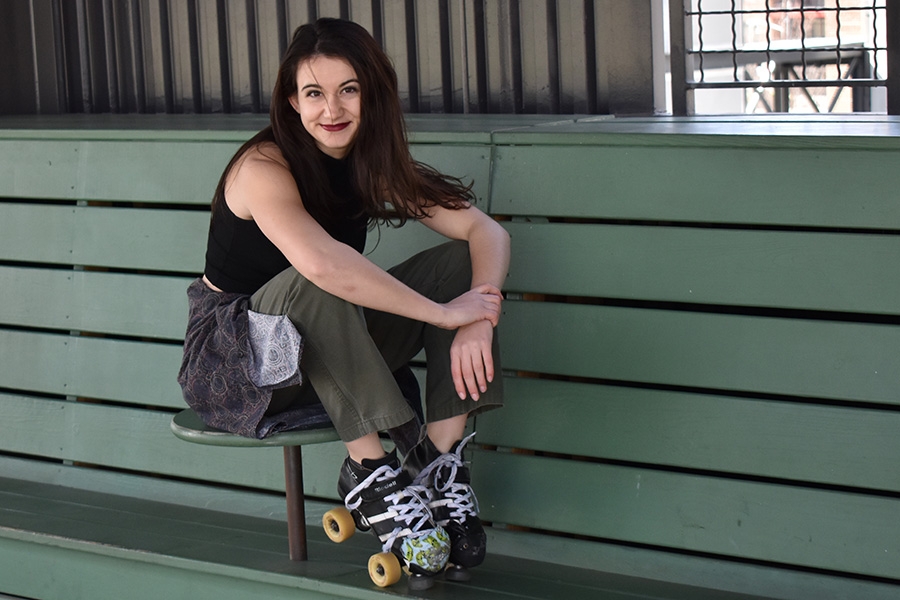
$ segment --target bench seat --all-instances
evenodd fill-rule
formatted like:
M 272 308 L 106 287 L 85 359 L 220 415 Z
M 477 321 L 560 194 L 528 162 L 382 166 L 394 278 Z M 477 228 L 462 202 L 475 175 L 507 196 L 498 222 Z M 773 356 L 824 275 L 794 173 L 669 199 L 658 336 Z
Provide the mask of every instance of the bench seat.
M 0 478 L 0 525 L 5 542 L 0 545 L 0 578 L 7 593 L 33 593 L 34 587 L 21 584 L 27 578 L 39 579 L 48 572 L 65 579 L 46 583 L 43 591 L 50 597 L 74 588 L 78 597 L 107 597 L 117 592 L 131 600 L 170 598 L 236 600 L 251 597 L 280 598 L 395 598 L 395 594 L 374 589 L 365 568 L 368 557 L 379 545 L 372 536 L 359 534 L 339 545 L 329 541 L 320 527 L 309 529 L 310 559 L 304 563 L 288 560 L 282 522 L 277 520 L 223 513 L 199 508 Z M 637 596 L 661 600 L 751 600 L 751 596 L 718 592 L 520 558 L 491 553 L 471 583 L 437 582 L 434 592 L 462 599 L 563 598 L 570 600 L 624 599 Z M 320 503 L 310 506 L 318 514 L 329 507 Z M 78 574 L 90 572 L 90 579 Z

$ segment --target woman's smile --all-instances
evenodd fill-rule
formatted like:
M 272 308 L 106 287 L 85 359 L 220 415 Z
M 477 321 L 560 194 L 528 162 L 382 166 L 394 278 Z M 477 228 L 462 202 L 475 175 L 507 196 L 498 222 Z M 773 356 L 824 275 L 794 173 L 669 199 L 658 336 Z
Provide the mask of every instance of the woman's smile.
M 322 128 L 329 132 L 339 132 L 345 129 L 351 125 L 348 121 L 343 123 L 333 124 L 321 124 Z

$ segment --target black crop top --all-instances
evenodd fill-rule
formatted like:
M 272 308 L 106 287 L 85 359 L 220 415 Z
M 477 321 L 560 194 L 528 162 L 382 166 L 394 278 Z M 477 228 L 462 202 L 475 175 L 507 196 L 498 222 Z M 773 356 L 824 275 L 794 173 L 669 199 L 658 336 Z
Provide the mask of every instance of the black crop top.
M 235 293 L 253 294 L 263 285 L 290 265 L 289 261 L 273 243 L 265 236 L 254 221 L 238 218 L 230 209 L 221 197 L 215 204 L 212 214 L 207 244 L 205 274 L 211 283 L 223 291 Z M 367 217 L 361 213 L 361 202 L 353 191 L 348 163 L 323 155 L 324 162 L 335 197 L 341 201 L 341 213 L 347 217 L 334 222 L 319 222 L 333 238 L 354 248 L 360 253 L 364 251 L 366 241 Z

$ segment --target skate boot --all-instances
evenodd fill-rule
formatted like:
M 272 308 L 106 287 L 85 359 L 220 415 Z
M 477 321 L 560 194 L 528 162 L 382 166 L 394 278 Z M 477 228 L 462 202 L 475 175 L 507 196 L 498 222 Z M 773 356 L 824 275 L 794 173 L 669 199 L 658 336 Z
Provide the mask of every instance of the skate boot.
M 430 489 L 433 497 L 429 505 L 436 524 L 444 528 L 450 536 L 451 546 L 449 561 L 446 577 L 452 580 L 467 581 L 470 577 L 468 569 L 480 565 L 484 560 L 486 548 L 486 535 L 479 518 L 477 500 L 470 485 L 469 471 L 463 459 L 463 451 L 466 444 L 474 437 L 474 433 L 453 445 L 450 452 L 441 454 L 427 437 L 410 452 L 406 459 L 406 469 L 416 474 L 414 483 Z
M 342 541 L 352 535 L 353 525 L 364 531 L 371 529 L 382 543 L 382 553 L 373 556 L 369 562 L 370 577 L 378 586 L 385 587 L 399 580 L 401 567 L 410 574 L 410 589 L 418 590 L 427 589 L 433 584 L 433 577 L 445 568 L 449 553 L 450 541 L 445 529 L 435 525 L 428 504 L 430 497 L 427 489 L 413 484 L 411 477 L 401 469 L 397 456 L 393 453 L 380 460 L 363 460 L 361 465 L 348 457 L 342 466 L 338 484 L 338 490 L 353 521 L 346 523 L 346 512 L 339 509 L 326 513 L 324 521 L 326 532 L 335 541 Z

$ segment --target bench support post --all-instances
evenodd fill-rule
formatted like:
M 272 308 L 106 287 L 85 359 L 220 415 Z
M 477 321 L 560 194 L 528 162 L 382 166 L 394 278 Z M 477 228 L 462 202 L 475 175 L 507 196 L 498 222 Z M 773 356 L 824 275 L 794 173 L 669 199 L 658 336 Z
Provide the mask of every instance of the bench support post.
M 308 557 L 307 547 L 303 482 L 302 471 L 302 455 L 300 446 L 284 446 L 284 456 L 288 535 L 290 559 L 294 561 L 306 561 Z

